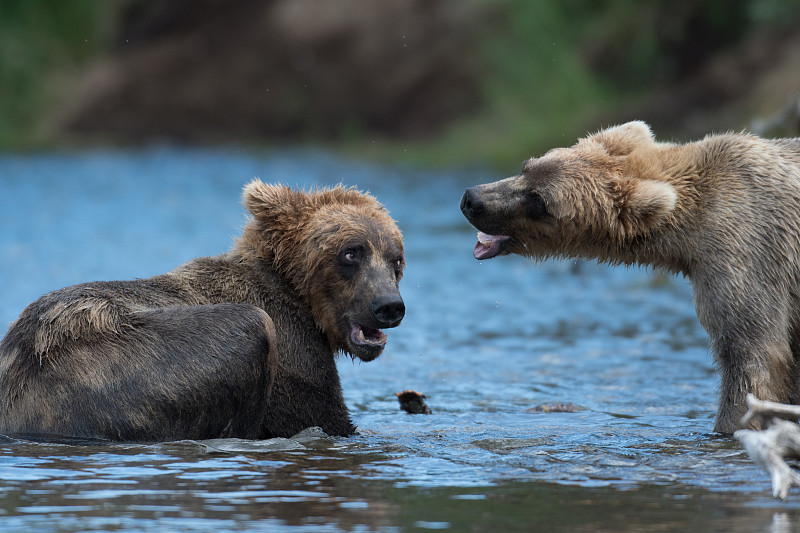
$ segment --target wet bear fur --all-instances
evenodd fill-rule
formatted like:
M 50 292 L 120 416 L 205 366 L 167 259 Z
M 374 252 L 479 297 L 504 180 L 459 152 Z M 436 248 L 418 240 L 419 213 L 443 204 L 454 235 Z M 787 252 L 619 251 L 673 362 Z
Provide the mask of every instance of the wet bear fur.
M 318 426 L 331 435 L 347 436 L 356 432 L 343 399 L 334 357 L 340 352 L 369 361 L 379 356 L 387 339 L 381 328 L 398 326 L 405 310 L 397 287 L 404 267 L 402 235 L 386 211 L 372 196 L 340 187 L 308 193 L 255 181 L 244 188 L 244 204 L 252 215 L 234 249 L 220 256 L 194 259 L 168 273 L 147 279 L 79 284 L 49 293 L 26 308 L 0 343 L 0 434 L 47 438 L 102 439 L 120 441 L 159 441 L 232 437 L 256 439 L 290 436 L 307 427 Z
M 607 263 L 649 265 L 687 276 L 692 282 L 697 316 L 709 335 L 715 363 L 722 379 L 715 431 L 732 434 L 746 410 L 745 397 L 748 392 L 764 400 L 797 403 L 800 398 L 800 139 L 767 140 L 748 134 L 710 135 L 699 141 L 682 144 L 655 141 L 648 124 L 636 121 L 597 132 L 568 148 L 558 148 L 525 162 L 520 175 L 467 189 L 460 204 L 465 217 L 481 232 L 473 254 L 478 260 L 511 253 L 541 259 L 550 257 L 595 259 Z

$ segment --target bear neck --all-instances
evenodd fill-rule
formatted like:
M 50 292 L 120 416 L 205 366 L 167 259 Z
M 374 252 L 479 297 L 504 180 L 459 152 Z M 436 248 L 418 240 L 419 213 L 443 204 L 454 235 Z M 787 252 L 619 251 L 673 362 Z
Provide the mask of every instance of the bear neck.
M 243 256 L 235 250 L 218 256 L 193 259 L 168 274 L 178 278 L 187 290 L 195 294 L 198 301 L 205 304 L 224 303 L 249 303 L 266 311 L 272 318 L 278 330 L 279 341 L 284 337 L 292 340 L 286 345 L 299 348 L 293 351 L 308 353 L 321 353 L 320 357 L 332 360 L 335 352 L 331 349 L 326 335 L 317 325 L 310 307 L 284 274 L 267 261 L 251 256 Z
M 647 232 L 610 242 L 599 254 L 599 260 L 615 264 L 639 264 L 663 269 L 692 278 L 704 266 L 703 245 L 715 231 L 717 212 L 732 186 L 739 187 L 736 183 L 729 181 L 731 176 L 749 175 L 746 169 L 749 162 L 741 157 L 743 151 L 742 143 L 750 143 L 753 137 L 738 135 L 716 135 L 696 142 L 685 144 L 655 143 L 644 156 L 652 165 L 643 169 L 639 168 L 632 174 L 638 179 L 658 179 L 671 184 L 677 195 L 675 207 L 665 219 Z
M 310 308 L 282 273 L 276 270 L 270 263 L 251 254 L 241 254 L 236 248 L 230 252 L 214 257 L 194 259 L 166 275 L 179 283 L 182 290 L 193 294 L 196 301 L 201 304 L 228 303 L 248 303 L 266 311 L 274 322 L 277 340 L 278 366 L 272 390 L 269 411 L 262 438 L 278 435 L 294 434 L 308 427 L 319 426 L 327 433 L 333 435 L 351 435 L 355 430 L 344 401 L 334 353 L 326 336 L 317 326 Z
M 298 262 L 287 261 L 287 257 L 293 259 L 303 252 L 299 252 L 292 245 L 295 241 L 290 237 L 285 236 L 280 237 L 272 236 L 266 237 L 265 230 L 258 225 L 256 221 L 252 220 L 245 226 L 242 236 L 238 239 L 234 248 L 230 253 L 245 261 L 254 264 L 265 265 L 272 272 L 280 276 L 297 295 L 301 299 L 308 305 L 309 311 L 315 319 L 318 329 L 323 332 L 327 330 L 332 333 L 328 335 L 329 348 L 332 353 L 336 353 L 342 350 L 342 341 L 336 335 L 336 325 L 326 319 L 326 314 L 321 310 L 319 305 L 312 305 L 314 298 L 313 294 L 315 277 L 309 274 L 309 265 Z

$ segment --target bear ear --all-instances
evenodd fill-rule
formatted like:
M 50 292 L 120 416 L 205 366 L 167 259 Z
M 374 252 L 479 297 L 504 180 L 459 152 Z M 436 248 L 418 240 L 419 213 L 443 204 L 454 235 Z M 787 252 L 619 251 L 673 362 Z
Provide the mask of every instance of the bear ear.
M 666 182 L 647 179 L 640 180 L 629 180 L 627 190 L 622 203 L 620 218 L 627 223 L 626 225 L 631 232 L 635 234 L 643 233 L 664 221 L 676 207 L 677 199 L 677 194 L 674 186 Z
M 624 156 L 630 154 L 635 148 L 644 144 L 650 144 L 654 143 L 654 136 L 648 124 L 642 121 L 632 121 L 627 123 L 609 128 L 592 135 L 589 139 L 598 142 L 603 145 L 610 155 L 619 156 Z
M 254 218 L 261 224 L 299 215 L 300 210 L 308 203 L 307 195 L 292 190 L 288 187 L 277 185 L 267 185 L 256 179 L 246 185 L 243 191 L 242 200 L 244 205 Z

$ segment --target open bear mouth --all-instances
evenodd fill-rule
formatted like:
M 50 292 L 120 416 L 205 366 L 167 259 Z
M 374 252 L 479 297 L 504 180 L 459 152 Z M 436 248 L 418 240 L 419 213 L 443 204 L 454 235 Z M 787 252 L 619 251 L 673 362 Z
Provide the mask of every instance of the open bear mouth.
M 380 329 L 363 326 L 352 322 L 350 323 L 351 329 L 350 340 L 354 345 L 375 346 L 382 346 L 386 344 L 388 337 L 389 336 Z
M 478 239 L 473 251 L 473 255 L 476 259 L 480 260 L 492 258 L 498 255 L 504 250 L 510 239 L 508 236 L 500 236 L 490 235 L 479 231 L 476 238 Z

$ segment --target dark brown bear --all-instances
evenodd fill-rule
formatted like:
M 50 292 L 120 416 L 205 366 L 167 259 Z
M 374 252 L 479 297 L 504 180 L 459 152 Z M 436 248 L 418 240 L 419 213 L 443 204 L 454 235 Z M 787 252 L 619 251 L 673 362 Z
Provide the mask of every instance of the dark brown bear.
M 234 249 L 216 257 L 194 259 L 168 273 L 147 279 L 79 284 L 47 294 L 26 308 L 0 343 L 0 433 L 51 438 L 83 438 L 128 441 L 155 441 L 233 437 L 259 439 L 292 435 L 306 427 L 319 426 L 329 435 L 349 436 L 355 431 L 343 398 L 334 358 L 339 351 L 369 362 L 380 355 L 388 338 L 382 329 L 398 326 L 404 315 L 404 304 L 397 287 L 404 268 L 403 237 L 387 212 L 372 196 L 340 187 L 309 194 L 253 181 L 244 189 L 244 204 L 252 215 Z

